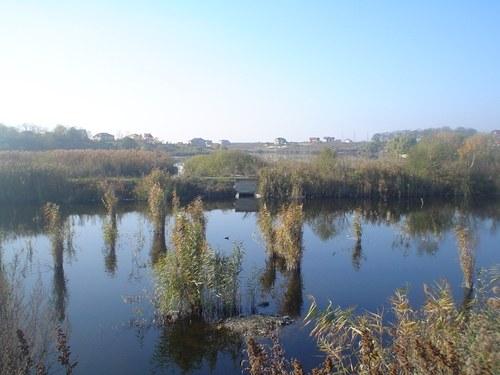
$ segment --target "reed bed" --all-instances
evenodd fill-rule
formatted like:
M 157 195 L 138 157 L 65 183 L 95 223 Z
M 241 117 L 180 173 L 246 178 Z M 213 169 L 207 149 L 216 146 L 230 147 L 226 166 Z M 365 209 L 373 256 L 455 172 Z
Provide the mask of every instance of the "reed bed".
M 175 172 L 172 160 L 166 153 L 160 152 L 137 150 L 55 150 L 38 152 L 22 151 L 6 151 L 0 152 L 0 170 L 9 169 L 22 169 L 27 168 L 52 170 L 60 173 L 69 178 L 110 177 L 138 177 L 143 176 L 155 169 L 167 170 L 170 174 Z

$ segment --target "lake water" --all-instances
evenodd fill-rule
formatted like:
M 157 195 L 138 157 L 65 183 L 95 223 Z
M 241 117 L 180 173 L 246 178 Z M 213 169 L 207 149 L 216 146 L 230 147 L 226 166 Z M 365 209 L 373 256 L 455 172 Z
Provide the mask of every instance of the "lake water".
M 475 203 L 432 201 L 426 202 L 378 203 L 339 201 L 308 202 L 304 204 L 305 217 L 300 268 L 290 271 L 268 258 L 258 223 L 258 202 L 249 199 L 232 202 L 206 203 L 207 240 L 213 249 L 228 253 L 236 243 L 241 243 L 245 252 L 241 277 L 241 313 L 279 314 L 292 316 L 296 322 L 281 331 L 281 339 L 288 355 L 300 359 L 308 368 L 318 364 L 322 358 L 302 321 L 313 295 L 322 307 L 330 301 L 343 307 L 356 306 L 358 312 L 387 308 L 389 299 L 397 288 L 408 287 L 412 303 L 417 306 L 424 301 L 423 284 L 433 285 L 441 280 L 447 280 L 458 305 L 470 298 L 471 290 L 464 287 L 470 277 L 462 271 L 456 236 L 458 227 L 466 230 L 474 251 L 474 271 L 500 263 L 500 200 Z M 47 298 L 54 317 L 68 328 L 71 348 L 79 363 L 76 374 L 142 374 L 153 373 L 239 374 L 245 343 L 237 336 L 222 333 L 200 322 L 159 327 L 154 321 L 154 309 L 150 299 L 155 284 L 151 264 L 157 257 L 158 244 L 154 242 L 153 227 L 142 205 L 121 205 L 118 210 L 116 246 L 112 249 L 104 240 L 103 230 L 106 220 L 105 211 L 99 206 L 62 206 L 63 215 L 71 230 L 71 243 L 66 243 L 61 257 L 54 257 L 48 234 L 44 232 L 38 207 L 3 207 L 0 214 L 1 262 L 8 269 L 16 260 L 22 269 L 23 282 L 27 289 L 40 284 L 47 290 Z M 166 225 L 167 250 L 172 220 L 169 215 Z M 361 223 L 362 235 L 358 238 L 353 228 L 355 222 Z

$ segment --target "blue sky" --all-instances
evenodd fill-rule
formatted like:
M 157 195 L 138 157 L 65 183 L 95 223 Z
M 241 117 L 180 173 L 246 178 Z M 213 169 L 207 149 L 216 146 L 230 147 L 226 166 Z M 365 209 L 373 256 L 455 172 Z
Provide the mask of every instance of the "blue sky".
M 184 141 L 196 136 L 217 140 L 270 140 L 279 136 L 301 141 L 311 136 L 333 136 L 363 140 L 377 132 L 443 126 L 464 126 L 486 131 L 500 128 L 500 1 L 257 1 L 46 1 L 0 0 L 0 122 L 8 125 L 35 124 L 50 128 L 59 124 L 124 135 L 135 132 L 150 132 L 167 141 Z

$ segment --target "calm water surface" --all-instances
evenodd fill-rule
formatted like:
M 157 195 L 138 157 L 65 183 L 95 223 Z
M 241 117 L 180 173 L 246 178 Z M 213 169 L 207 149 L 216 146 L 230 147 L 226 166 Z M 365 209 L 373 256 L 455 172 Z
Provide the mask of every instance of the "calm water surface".
M 228 253 L 236 243 L 241 243 L 245 252 L 241 282 L 241 304 L 243 313 L 281 314 L 293 317 L 296 322 L 282 331 L 281 337 L 288 355 L 302 360 L 307 368 L 318 364 L 322 358 L 302 321 L 313 295 L 322 306 L 330 300 L 343 307 L 356 306 L 359 311 L 387 308 L 388 301 L 396 288 L 409 287 L 412 303 L 417 306 L 424 300 L 422 284 L 433 284 L 445 279 L 450 283 L 457 305 L 470 297 L 471 291 L 463 286 L 468 277 L 462 270 L 456 236 L 458 227 L 467 230 L 474 250 L 475 269 L 500 264 L 500 200 L 476 203 L 450 202 L 383 203 L 324 201 L 306 203 L 302 245 L 303 252 L 300 268 L 288 272 L 283 265 L 269 258 L 258 224 L 258 201 L 207 203 L 207 238 L 212 248 Z M 239 374 L 244 346 L 240 337 L 222 333 L 201 322 L 160 327 L 155 324 L 151 297 L 155 282 L 151 267 L 162 247 L 142 206 L 124 205 L 119 207 L 117 223 L 118 235 L 114 248 L 105 242 L 103 232 L 106 219 L 104 210 L 97 206 L 62 207 L 64 217 L 71 230 L 71 242 L 65 244 L 62 256 L 54 257 L 48 235 L 44 232 L 38 207 L 2 208 L 0 215 L 1 260 L 5 267 L 17 262 L 23 269 L 23 282 L 28 289 L 36 284 L 45 287 L 54 317 L 68 326 L 71 347 L 79 362 L 77 374 L 136 374 L 155 373 Z M 168 216 L 166 226 L 166 245 L 168 250 L 172 218 Z M 357 237 L 353 226 L 356 221 L 361 224 L 362 235 Z

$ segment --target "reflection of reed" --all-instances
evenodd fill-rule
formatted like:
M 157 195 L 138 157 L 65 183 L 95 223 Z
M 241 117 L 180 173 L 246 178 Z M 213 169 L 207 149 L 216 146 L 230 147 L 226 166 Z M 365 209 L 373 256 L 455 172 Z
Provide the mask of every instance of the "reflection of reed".
M 167 250 L 166 246 L 165 233 L 165 217 L 163 217 L 163 223 L 155 223 L 155 227 L 153 233 L 153 237 L 151 253 L 151 261 L 154 266 L 163 254 L 165 254 Z
M 65 314 L 67 293 L 66 282 L 64 271 L 64 249 L 65 237 L 71 235 L 70 230 L 65 226 L 61 217 L 59 205 L 48 203 L 43 207 L 46 228 L 50 235 L 54 267 L 53 283 L 54 305 L 57 319 L 62 322 L 65 318 Z
M 118 234 L 116 214 L 113 214 L 104 225 L 104 231 L 105 253 L 105 271 L 112 275 L 116 274 L 117 263 L 116 250 L 116 246 Z
M 104 239 L 106 247 L 105 259 L 105 271 L 114 276 L 117 267 L 116 246 L 117 237 L 118 237 L 116 208 L 118 203 L 118 199 L 115 191 L 117 187 L 113 184 L 105 181 L 102 185 L 103 194 L 102 201 L 107 212 L 108 218 L 104 225 L 103 231 L 104 233 Z
M 352 254 L 352 265 L 355 270 L 359 270 L 361 265 L 362 255 L 362 233 L 361 214 L 361 210 L 356 210 L 354 214 L 353 223 L 353 234 L 355 239 L 355 243 Z
M 62 322 L 65 318 L 65 315 L 67 292 L 65 275 L 64 268 L 64 247 L 62 242 L 53 242 L 52 246 L 53 250 L 54 265 L 53 286 L 54 295 L 55 301 L 55 308 L 57 319 Z
M 303 302 L 303 285 L 300 265 L 293 270 L 287 270 L 284 274 L 286 278 L 286 288 L 280 308 L 280 314 L 284 315 L 288 315 L 292 317 L 296 317 L 300 316 Z
M 460 265 L 463 273 L 464 279 L 464 284 L 465 288 L 469 289 L 473 288 L 474 267 L 475 263 L 475 257 L 474 242 L 473 235 L 469 227 L 468 227 L 463 224 L 458 224 L 455 228 L 455 232 L 458 250 L 459 252 Z

